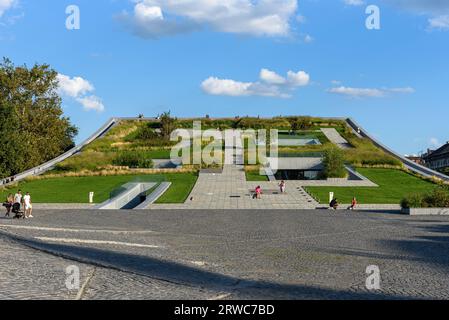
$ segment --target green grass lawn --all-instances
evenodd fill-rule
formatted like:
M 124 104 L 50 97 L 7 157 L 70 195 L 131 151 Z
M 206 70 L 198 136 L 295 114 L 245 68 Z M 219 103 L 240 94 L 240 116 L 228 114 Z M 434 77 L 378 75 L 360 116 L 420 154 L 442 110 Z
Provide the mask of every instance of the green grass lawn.
M 373 169 L 361 168 L 357 171 L 380 186 L 378 188 L 374 187 L 309 187 L 305 188 L 307 192 L 317 198 L 323 204 L 328 204 L 329 192 L 334 192 L 340 203 L 350 203 L 354 195 L 360 204 L 399 204 L 402 199 L 407 195 L 413 193 L 425 193 L 431 191 L 438 186 L 434 184 L 418 178 L 401 170 L 387 169 Z
M 166 181 L 172 182 L 172 184 L 168 190 L 158 199 L 156 203 L 182 203 L 186 200 L 193 188 L 198 178 L 197 173 L 183 173 L 181 174 L 164 174 Z
M 169 149 L 153 149 L 155 150 L 150 150 L 145 152 L 148 156 L 149 158 L 154 159 L 170 159 L 170 154 L 171 150 Z
M 246 176 L 246 180 L 249 181 L 269 181 L 268 177 L 263 175 L 260 175 L 259 171 L 247 171 L 245 172 Z
M 91 191 L 95 193 L 94 200 L 95 203 L 100 203 L 108 200 L 111 192 L 128 182 L 139 181 L 168 181 L 173 182 L 171 186 L 158 202 L 163 203 L 181 203 L 185 201 L 194 185 L 198 176 L 194 173 L 177 173 L 175 174 L 151 175 L 141 175 L 137 176 L 133 175 L 115 176 L 81 177 L 66 177 L 32 181 L 20 183 L 18 187 L 10 190 L 0 191 L 1 200 L 5 199 L 8 193 L 15 193 L 19 187 L 24 192 L 30 192 L 34 203 L 88 203 L 88 195 Z

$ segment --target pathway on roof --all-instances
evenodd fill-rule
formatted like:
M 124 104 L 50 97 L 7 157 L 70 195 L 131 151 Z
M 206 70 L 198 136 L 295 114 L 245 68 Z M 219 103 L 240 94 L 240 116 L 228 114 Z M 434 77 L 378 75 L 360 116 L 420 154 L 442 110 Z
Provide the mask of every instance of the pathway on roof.
M 222 173 L 200 172 L 198 180 L 186 202 L 183 204 L 155 204 L 150 209 L 313 209 L 317 207 L 318 203 L 304 191 L 299 182 L 287 182 L 287 191 L 284 195 L 279 192 L 278 181 L 268 182 L 247 182 L 244 167 L 244 150 L 241 138 L 236 140 L 236 144 L 235 148 L 227 148 L 225 151 L 225 158 L 229 164 L 224 165 Z M 259 184 L 263 191 L 262 199 L 252 199 L 252 192 Z
M 352 147 L 351 146 L 347 140 L 342 137 L 338 131 L 334 128 L 322 128 L 321 130 L 326 137 L 333 143 L 342 149 L 349 149 Z

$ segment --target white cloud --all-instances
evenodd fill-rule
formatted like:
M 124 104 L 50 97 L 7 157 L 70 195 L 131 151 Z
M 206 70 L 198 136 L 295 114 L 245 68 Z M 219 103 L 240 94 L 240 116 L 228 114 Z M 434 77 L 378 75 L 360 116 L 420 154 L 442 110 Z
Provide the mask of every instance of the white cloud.
M 266 69 L 262 69 L 259 75 L 260 81 L 252 82 L 243 82 L 230 79 L 222 79 L 215 77 L 210 77 L 201 83 L 202 90 L 208 94 L 215 95 L 231 96 L 235 97 L 240 96 L 259 96 L 283 98 L 291 98 L 291 93 L 295 88 L 308 85 L 310 80 L 310 76 L 306 72 L 302 71 L 295 72 L 291 71 L 287 72 L 287 77 L 283 77 L 276 72 Z
M 220 79 L 216 77 L 210 77 L 204 81 L 201 85 L 202 89 L 207 93 L 213 95 L 239 96 L 251 95 L 249 88 L 253 84 L 249 82 L 240 82 L 229 79 Z
M 430 16 L 428 20 L 428 25 L 429 29 L 449 30 L 449 1 L 445 0 L 389 0 L 388 2 L 398 7 L 399 8 L 416 14 Z
M 134 10 L 136 19 L 143 22 L 158 20 L 162 20 L 164 19 L 162 11 L 160 7 L 154 6 L 147 6 L 143 3 L 137 3 Z
M 449 15 L 443 15 L 437 17 L 431 18 L 427 21 L 429 21 L 429 28 L 433 29 L 448 30 L 449 30 Z
M 16 4 L 16 0 L 0 0 L 0 17 L 9 9 L 11 8 Z
M 131 23 L 135 33 L 143 37 L 152 38 L 192 31 L 204 27 L 208 27 L 220 32 L 243 34 L 258 36 L 288 36 L 291 30 L 290 22 L 295 16 L 298 6 L 297 0 L 261 0 L 257 1 L 249 0 L 186 0 L 182 1 L 174 0 L 136 0 L 133 17 L 125 16 L 127 22 Z
M 384 88 L 380 89 L 374 88 L 358 88 L 341 86 L 329 89 L 328 92 L 335 94 L 343 95 L 351 97 L 364 98 L 379 98 L 384 97 L 391 93 L 399 93 L 408 94 L 416 92 L 414 89 L 409 87 L 399 88 Z
M 362 0 L 343 0 L 346 5 L 355 6 L 360 6 L 364 4 L 364 1 Z
M 59 90 L 61 94 L 69 96 L 73 98 L 83 95 L 87 93 L 95 90 L 92 84 L 88 81 L 80 77 L 75 77 L 71 78 L 68 76 L 62 74 L 58 74 L 57 79 L 59 83 Z
M 86 111 L 94 110 L 98 112 L 103 112 L 105 109 L 104 104 L 103 104 L 101 99 L 96 96 L 93 95 L 75 99 L 83 106 Z
M 271 71 L 267 69 L 262 69 L 260 73 L 260 79 L 263 81 L 267 83 L 274 84 L 284 84 L 286 83 L 286 79 L 275 72 Z
M 384 92 L 378 89 L 362 88 L 355 88 L 342 86 L 340 87 L 334 88 L 327 90 L 331 93 L 349 96 L 354 97 L 382 97 L 384 96 Z
M 294 72 L 292 71 L 288 71 L 287 75 L 288 83 L 293 86 L 299 87 L 300 86 L 305 86 L 309 84 L 310 80 L 310 75 L 303 71 Z
M 86 80 L 81 77 L 72 77 L 61 74 L 57 74 L 57 79 L 59 83 L 58 92 L 63 96 L 69 97 L 74 99 L 83 106 L 85 110 L 95 110 L 99 112 L 103 112 L 105 108 L 100 98 L 93 95 L 86 95 L 95 91 L 94 86 L 87 80 Z

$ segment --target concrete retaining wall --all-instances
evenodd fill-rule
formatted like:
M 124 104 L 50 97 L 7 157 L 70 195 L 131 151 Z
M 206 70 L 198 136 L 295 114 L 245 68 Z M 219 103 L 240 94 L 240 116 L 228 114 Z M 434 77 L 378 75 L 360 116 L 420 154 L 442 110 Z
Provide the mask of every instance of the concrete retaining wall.
M 145 201 L 133 209 L 138 210 L 150 209 L 151 205 L 153 204 L 168 190 L 171 185 L 171 182 L 163 182 L 147 197 L 146 201 Z
M 115 197 L 95 207 L 95 209 L 107 210 L 128 209 L 132 209 L 139 205 L 141 202 L 140 196 L 145 192 L 149 190 L 154 187 L 157 183 L 128 183 L 123 186 L 126 190 Z
M 435 216 L 438 215 L 449 215 L 449 208 L 412 208 L 408 209 L 402 209 L 403 214 L 408 214 L 412 216 L 427 215 Z

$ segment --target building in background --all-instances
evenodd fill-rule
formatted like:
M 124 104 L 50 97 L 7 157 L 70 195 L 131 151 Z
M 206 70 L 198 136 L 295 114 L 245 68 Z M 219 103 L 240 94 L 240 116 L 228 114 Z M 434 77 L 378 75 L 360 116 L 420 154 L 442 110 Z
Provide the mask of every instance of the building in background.
M 433 151 L 429 149 L 427 153 L 423 155 L 423 159 L 426 166 L 434 170 L 443 171 L 445 171 L 449 169 L 449 142 L 444 145 L 438 149 Z

